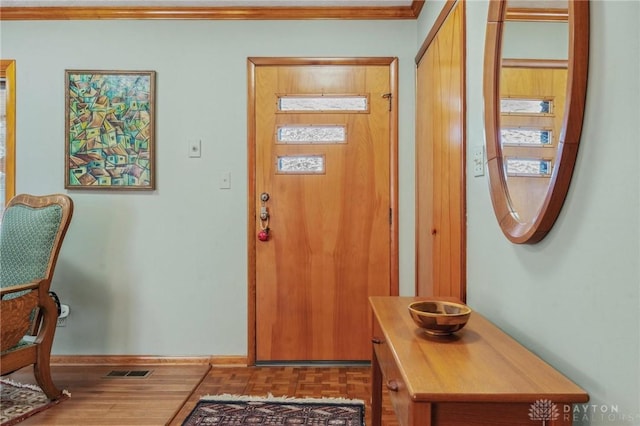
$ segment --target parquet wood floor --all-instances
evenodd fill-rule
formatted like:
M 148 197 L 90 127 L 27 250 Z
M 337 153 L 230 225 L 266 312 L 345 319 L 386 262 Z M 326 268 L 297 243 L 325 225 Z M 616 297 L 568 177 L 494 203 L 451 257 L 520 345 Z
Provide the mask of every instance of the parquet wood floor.
M 228 393 L 246 395 L 264 396 L 270 393 L 275 396 L 304 397 L 337 397 L 363 400 L 366 406 L 365 415 L 365 423 L 370 425 L 370 398 L 371 392 L 370 387 L 371 369 L 367 367 L 288 367 L 235 367 L 213 368 L 176 417 L 176 421 L 172 422 L 170 426 L 179 426 L 182 420 L 187 417 L 201 396 Z M 385 397 L 383 407 L 383 425 L 388 426 L 397 426 L 398 424 L 389 402 Z
M 52 370 L 55 383 L 69 390 L 72 396 L 66 401 L 24 421 L 21 426 L 47 426 L 54 425 L 77 426 L 117 425 L 121 426 L 154 425 L 180 426 L 201 396 L 227 393 L 234 394 L 264 396 L 269 393 L 275 396 L 306 397 L 338 397 L 364 400 L 366 405 L 366 424 L 370 424 L 370 387 L 371 371 L 369 367 L 308 367 L 292 366 L 264 367 L 213 366 L 210 370 L 208 365 L 163 365 L 91 366 L 87 365 L 71 366 L 53 365 Z M 140 370 L 153 369 L 151 376 L 142 379 L 130 378 L 103 378 L 110 370 Z M 383 398 L 383 426 L 398 426 L 386 394 Z M 27 368 L 12 374 L 9 378 L 24 383 L 34 383 L 32 372 Z

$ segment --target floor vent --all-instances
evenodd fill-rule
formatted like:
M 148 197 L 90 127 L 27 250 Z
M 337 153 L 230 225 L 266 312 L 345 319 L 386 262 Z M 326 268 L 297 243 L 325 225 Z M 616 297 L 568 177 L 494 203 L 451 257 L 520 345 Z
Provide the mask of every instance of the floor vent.
M 104 378 L 146 378 L 151 374 L 152 370 L 111 370 Z

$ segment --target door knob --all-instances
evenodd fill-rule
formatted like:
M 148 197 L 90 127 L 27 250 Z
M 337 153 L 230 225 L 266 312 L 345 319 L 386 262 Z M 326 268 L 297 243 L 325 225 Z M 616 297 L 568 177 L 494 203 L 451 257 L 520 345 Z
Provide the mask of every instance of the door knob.
M 261 205 L 259 217 L 260 219 L 260 227 L 261 229 L 258 233 L 258 237 L 259 241 L 265 242 L 269 240 L 269 220 L 270 216 L 266 204 L 270 197 L 266 191 L 260 194 Z

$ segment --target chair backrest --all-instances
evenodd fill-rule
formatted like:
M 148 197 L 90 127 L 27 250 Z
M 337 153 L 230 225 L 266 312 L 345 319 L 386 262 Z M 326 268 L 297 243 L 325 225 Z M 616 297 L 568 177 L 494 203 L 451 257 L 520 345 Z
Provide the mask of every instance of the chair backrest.
M 46 288 L 40 289 L 48 292 L 62 242 L 67 231 L 73 212 L 73 201 L 67 195 L 57 194 L 40 196 L 21 194 L 12 198 L 4 212 L 0 224 L 0 288 L 44 279 Z

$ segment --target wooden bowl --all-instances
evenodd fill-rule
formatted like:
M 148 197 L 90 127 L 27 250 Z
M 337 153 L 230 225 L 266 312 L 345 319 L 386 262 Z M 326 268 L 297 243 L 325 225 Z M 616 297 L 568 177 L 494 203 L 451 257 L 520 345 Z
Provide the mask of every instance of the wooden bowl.
M 466 305 L 452 302 L 435 300 L 412 302 L 408 307 L 410 315 L 416 324 L 429 334 L 438 336 L 449 335 L 463 328 L 466 324 L 471 314 L 472 310 Z

